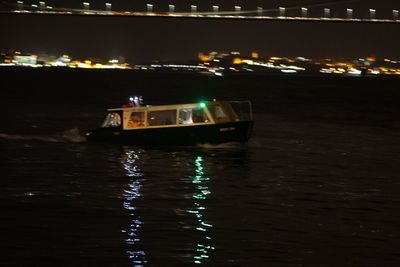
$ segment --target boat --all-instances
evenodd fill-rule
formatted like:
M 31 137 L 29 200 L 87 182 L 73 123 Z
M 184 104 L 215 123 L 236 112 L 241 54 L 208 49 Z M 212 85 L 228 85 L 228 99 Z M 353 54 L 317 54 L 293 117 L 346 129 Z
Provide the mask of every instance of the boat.
M 251 101 L 203 101 L 196 103 L 165 105 L 142 105 L 141 98 L 136 97 L 131 99 L 130 103 L 121 107 L 108 109 L 106 117 L 100 127 L 86 134 L 87 142 L 117 143 L 122 144 L 144 146 L 154 145 L 157 146 L 182 146 L 204 144 L 209 144 L 214 145 L 233 142 L 238 143 L 245 143 L 251 136 L 254 122 L 253 119 Z

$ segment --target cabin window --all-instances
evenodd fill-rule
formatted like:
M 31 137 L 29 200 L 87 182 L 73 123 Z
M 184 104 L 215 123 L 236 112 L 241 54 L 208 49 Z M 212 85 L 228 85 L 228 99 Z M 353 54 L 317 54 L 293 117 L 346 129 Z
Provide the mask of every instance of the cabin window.
M 108 113 L 106 117 L 101 126 L 103 128 L 115 127 L 119 127 L 121 124 L 121 118 L 119 114 L 114 112 L 110 113 Z
M 179 112 L 179 124 L 187 124 L 200 123 L 204 123 L 209 122 L 209 120 L 206 113 L 205 113 L 204 109 L 198 108 L 188 108 L 186 109 L 181 109 Z
M 131 128 L 144 127 L 145 125 L 145 113 L 143 112 L 132 112 L 130 116 L 127 124 L 127 128 Z
M 222 123 L 226 122 L 235 121 L 237 120 L 237 116 L 232 108 L 229 104 L 230 103 L 221 102 L 223 103 L 214 103 L 209 105 L 208 107 L 210 112 L 216 123 Z
M 148 121 L 148 125 L 151 126 L 171 125 L 175 125 L 176 123 L 176 119 L 177 111 L 175 110 L 164 110 L 160 111 L 149 111 L 147 115 Z

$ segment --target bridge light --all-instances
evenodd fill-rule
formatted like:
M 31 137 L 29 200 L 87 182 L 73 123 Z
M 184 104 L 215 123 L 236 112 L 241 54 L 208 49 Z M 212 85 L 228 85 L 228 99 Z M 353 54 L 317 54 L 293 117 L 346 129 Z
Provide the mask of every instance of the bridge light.
M 399 10 L 393 10 L 393 20 L 397 21 L 399 17 Z
M 219 10 L 219 6 L 213 5 L 212 8 L 213 8 L 213 12 L 217 13 Z
M 45 9 L 46 5 L 46 3 L 42 1 L 40 1 L 39 4 L 39 8 L 41 9 Z
M 324 8 L 324 18 L 330 18 L 330 9 L 328 8 Z
M 279 7 L 279 17 L 285 17 L 285 8 L 283 7 Z
M 147 12 L 149 13 L 152 13 L 153 11 L 153 4 L 146 4 L 147 8 Z
M 85 10 L 88 10 L 90 6 L 90 3 L 88 2 L 83 2 L 83 6 Z
M 23 1 L 17 1 L 17 5 L 19 10 L 21 10 L 22 9 L 24 4 Z
M 170 4 L 168 5 L 169 9 L 169 13 L 174 13 L 175 11 L 175 5 Z
M 346 9 L 347 13 L 347 19 L 353 19 L 353 9 L 348 8 Z
M 262 16 L 263 12 L 263 8 L 261 7 L 257 7 L 257 14 L 258 16 Z
M 112 4 L 110 3 L 105 3 L 105 6 L 107 11 L 111 11 L 112 7 Z
M 376 10 L 374 9 L 369 9 L 370 17 L 371 20 L 375 19 Z
M 191 5 L 191 13 L 196 13 L 197 11 L 197 6 L 195 5 Z
M 307 13 L 308 9 L 306 8 L 301 8 L 301 13 L 303 18 L 306 18 L 307 17 Z
M 241 6 L 234 6 L 234 8 L 236 12 L 240 12 L 241 10 Z

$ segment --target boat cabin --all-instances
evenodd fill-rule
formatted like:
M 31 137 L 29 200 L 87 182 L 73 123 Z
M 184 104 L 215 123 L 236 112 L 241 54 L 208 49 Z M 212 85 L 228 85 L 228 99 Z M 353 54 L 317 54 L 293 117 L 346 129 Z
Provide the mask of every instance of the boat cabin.
M 107 109 L 108 113 L 104 121 L 100 128 L 119 128 L 123 130 L 130 130 L 154 128 L 182 127 L 191 126 L 226 123 L 252 120 L 251 105 L 249 101 L 205 101 L 205 102 L 186 104 L 151 106 L 124 106 L 121 108 Z

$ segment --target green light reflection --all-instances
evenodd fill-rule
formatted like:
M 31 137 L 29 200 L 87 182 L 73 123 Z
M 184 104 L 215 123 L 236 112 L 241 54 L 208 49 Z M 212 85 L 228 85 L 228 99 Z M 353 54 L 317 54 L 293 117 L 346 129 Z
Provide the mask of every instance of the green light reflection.
M 205 182 L 210 180 L 210 178 L 205 176 L 203 165 L 203 158 L 200 156 L 198 156 L 195 161 L 195 170 L 196 174 L 192 178 L 192 183 L 196 185 L 196 191 L 193 195 L 195 208 L 187 211 L 188 213 L 195 214 L 197 219 L 198 223 L 196 230 L 202 233 L 203 238 L 197 245 L 193 259 L 194 264 L 200 264 L 205 263 L 205 260 L 209 259 L 209 255 L 210 251 L 215 249 L 211 244 L 212 239 L 210 235 L 210 231 L 213 225 L 205 219 L 205 213 L 206 209 L 204 202 L 211 193 Z

